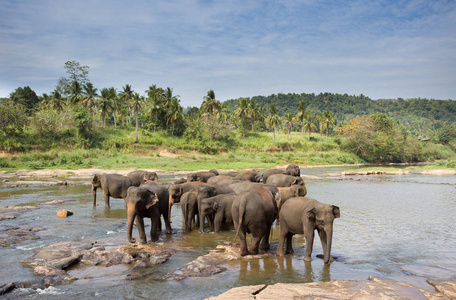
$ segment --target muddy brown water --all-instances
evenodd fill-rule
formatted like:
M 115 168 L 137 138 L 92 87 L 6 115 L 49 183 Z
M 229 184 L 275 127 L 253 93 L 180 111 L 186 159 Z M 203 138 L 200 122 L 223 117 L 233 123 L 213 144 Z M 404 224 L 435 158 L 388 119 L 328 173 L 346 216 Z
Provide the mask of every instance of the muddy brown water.
M 189 233 L 183 232 L 180 205 L 176 204 L 172 209 L 173 235 L 160 235 L 159 246 L 178 250 L 171 260 L 161 265 L 144 269 L 145 276 L 137 280 L 126 280 L 125 275 L 131 271 L 131 266 L 95 267 L 75 267 L 67 273 L 79 279 L 71 283 L 42 289 L 20 288 L 7 295 L 8 298 L 59 299 L 63 297 L 113 299 L 200 299 L 222 293 L 231 288 L 243 285 L 324 281 L 335 279 L 365 279 L 373 275 L 397 280 L 430 290 L 427 279 L 443 280 L 456 278 L 456 227 L 455 223 L 456 203 L 456 176 L 419 175 L 421 174 L 356 176 L 354 180 L 339 180 L 325 175 L 341 172 L 338 168 L 326 169 L 304 169 L 303 173 L 317 177 L 306 181 L 308 196 L 340 207 L 341 218 L 335 220 L 332 255 L 338 259 L 327 267 L 316 255 L 322 253 L 319 239 L 315 240 L 311 263 L 304 263 L 304 240 L 302 236 L 294 236 L 293 243 L 295 253 L 280 259 L 274 255 L 263 259 L 242 259 L 229 262 L 225 265 L 227 271 L 207 277 L 190 277 L 180 281 L 164 278 L 166 274 L 180 268 L 219 244 L 233 240 L 235 231 L 227 227 L 220 234 L 208 233 L 202 234 L 195 230 Z M 0 235 L 4 237 L 7 227 L 29 228 L 38 226 L 46 229 L 35 234 L 41 238 L 0 248 L 0 261 L 2 268 L 0 283 L 15 282 L 40 283 L 41 277 L 34 275 L 30 269 L 22 266 L 19 261 L 33 255 L 33 250 L 61 241 L 94 241 L 118 236 L 126 238 L 126 221 L 123 199 L 111 199 L 112 209 L 105 209 L 101 193 L 97 193 L 99 206 L 93 209 L 91 189 L 84 181 L 77 180 L 74 186 L 53 187 L 32 185 L 0 188 L 0 206 L 35 205 L 41 208 L 18 215 L 16 219 L 0 221 Z M 271 254 L 275 254 L 278 241 L 279 225 L 274 225 Z M 65 219 L 57 219 L 56 212 L 62 208 L 74 211 L 74 215 Z M 62 205 L 41 205 L 51 200 L 69 200 Z M 167 183 L 175 178 L 161 176 L 160 180 Z

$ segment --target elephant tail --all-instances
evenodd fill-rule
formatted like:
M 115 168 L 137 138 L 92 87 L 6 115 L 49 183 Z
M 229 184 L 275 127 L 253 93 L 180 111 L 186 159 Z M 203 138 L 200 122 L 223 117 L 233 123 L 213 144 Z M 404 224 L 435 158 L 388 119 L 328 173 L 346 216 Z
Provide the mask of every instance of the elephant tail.
M 237 238 L 239 234 L 239 231 L 243 221 L 244 213 L 245 215 L 246 205 L 246 199 L 242 198 L 239 205 L 239 215 L 238 226 L 236 230 L 236 233 L 234 239 L 233 244 L 235 243 Z

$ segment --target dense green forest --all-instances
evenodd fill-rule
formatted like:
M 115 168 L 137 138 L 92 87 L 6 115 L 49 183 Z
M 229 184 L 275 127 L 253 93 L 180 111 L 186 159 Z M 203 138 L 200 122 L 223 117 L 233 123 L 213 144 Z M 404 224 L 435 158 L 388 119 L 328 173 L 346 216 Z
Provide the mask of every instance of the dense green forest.
M 171 87 L 162 88 L 153 84 L 144 92 L 135 91 L 128 83 L 119 90 L 114 87 L 96 88 L 88 78 L 89 66 L 81 66 L 75 61 L 68 61 L 64 66 L 67 76 L 59 79 L 54 90 L 39 96 L 29 87 L 19 87 L 6 98 L 0 99 L 0 150 L 11 152 L 47 151 L 59 149 L 99 149 L 129 152 L 140 149 L 173 148 L 179 150 L 215 154 L 239 149 L 259 151 L 331 151 L 335 150 L 355 154 L 365 162 L 414 162 L 452 158 L 456 149 L 456 100 L 394 99 L 373 100 L 363 95 L 355 96 L 328 93 L 314 94 L 282 94 L 218 101 L 212 89 L 203 95 L 200 107 L 182 107 L 179 96 L 174 95 Z M 286 135 L 286 140 L 276 140 L 276 134 Z M 436 147 L 429 146 L 424 141 L 429 142 Z

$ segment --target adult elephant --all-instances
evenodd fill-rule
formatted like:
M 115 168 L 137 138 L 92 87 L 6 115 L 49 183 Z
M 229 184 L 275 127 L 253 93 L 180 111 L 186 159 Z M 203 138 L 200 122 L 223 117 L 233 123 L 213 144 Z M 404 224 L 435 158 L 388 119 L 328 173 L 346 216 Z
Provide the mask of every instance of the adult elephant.
M 217 175 L 212 172 L 208 171 L 198 171 L 200 172 L 195 172 L 187 174 L 187 182 L 191 182 L 198 181 L 207 183 L 208 179 Z M 218 175 L 218 172 L 217 173 Z
M 224 175 L 217 175 L 219 176 L 215 176 L 208 179 L 207 182 L 209 184 L 220 184 L 220 182 L 231 182 L 235 180 L 232 176 Z
M 286 238 L 285 253 L 293 253 L 292 244 L 292 236 L 295 234 L 304 234 L 306 242 L 304 260 L 311 261 L 311 256 L 313 245 L 314 235 L 315 229 L 319 234 L 324 254 L 324 264 L 330 263 L 331 256 L 331 250 L 333 231 L 333 225 L 334 219 L 340 217 L 340 210 L 337 206 L 321 203 L 314 199 L 303 197 L 294 197 L 286 201 L 282 206 L 279 213 L 280 227 L 280 235 L 277 255 L 284 256 L 284 243 Z
M 284 202 L 289 199 L 293 197 L 302 197 L 306 196 L 307 192 L 305 185 L 293 185 L 289 187 L 278 187 L 278 189 L 281 195 L 281 199 L 280 206 L 283 205 Z M 280 207 L 279 206 L 279 209 L 280 211 Z
M 158 182 L 158 177 L 156 172 L 152 172 L 141 170 L 136 170 L 128 173 L 126 176 L 130 179 L 133 186 L 139 186 L 144 183 L 151 181 Z
M 200 232 L 204 232 L 204 224 L 205 220 L 202 216 L 202 212 L 200 208 L 201 208 L 203 199 L 213 197 L 220 194 L 225 194 L 234 193 L 234 192 L 231 188 L 227 186 L 215 185 L 202 185 L 197 188 L 197 195 L 198 209 L 200 224 Z
M 144 218 L 146 217 L 151 219 L 151 227 L 150 231 L 151 241 L 156 242 L 158 239 L 158 227 L 160 223 L 160 213 L 158 204 L 159 200 L 157 194 L 152 192 L 147 188 L 143 186 L 138 187 L 132 186 L 127 189 L 127 195 L 125 200 L 127 211 L 127 238 L 130 243 L 135 243 L 136 239 L 132 237 L 133 222 L 136 220 L 136 226 L 138 229 L 140 239 L 140 243 L 146 244 L 147 240 L 144 227 Z
M 277 187 L 272 185 L 268 185 L 255 182 L 245 181 L 239 181 L 229 184 L 228 187 L 231 188 L 235 193 L 239 194 L 246 191 L 258 186 L 264 187 L 265 188 L 271 191 L 272 193 L 277 194 L 279 191 Z
M 110 197 L 117 198 L 122 198 L 125 200 L 127 193 L 128 188 L 132 185 L 131 181 L 128 177 L 118 174 L 95 174 L 92 178 L 91 184 L 92 188 L 93 198 L 93 206 L 96 207 L 96 197 L 97 189 L 101 187 L 106 207 L 110 207 Z
M 146 188 L 152 193 L 157 194 L 159 200 L 158 205 L 160 214 L 162 215 L 165 223 L 166 233 L 171 235 L 172 231 L 170 219 L 172 203 L 168 200 L 170 199 L 168 189 L 161 184 L 154 182 L 148 182 L 140 186 Z M 158 225 L 158 231 L 161 231 L 161 220 Z
M 289 187 L 292 185 L 299 185 L 303 186 L 304 185 L 304 181 L 301 177 L 297 177 L 289 175 L 279 174 L 273 174 L 268 177 L 266 182 L 264 182 L 265 184 L 272 185 L 279 187 Z
M 240 194 L 236 197 L 232 205 L 232 216 L 236 231 L 235 241 L 238 234 L 240 239 L 240 243 L 241 257 L 250 254 L 258 254 L 259 248 L 263 250 L 269 249 L 269 236 L 272 225 L 277 215 L 277 200 L 272 192 L 261 186 L 256 186 L 251 189 Z M 246 233 L 252 233 L 252 239 L 249 247 L 247 247 L 246 238 Z
M 232 205 L 237 195 L 238 194 L 232 193 L 228 194 L 220 194 L 213 197 L 203 199 L 201 205 L 201 210 L 202 214 L 200 218 L 203 220 L 207 216 L 212 216 L 213 221 L 211 231 L 217 233 L 220 231 L 221 225 L 224 220 L 233 220 L 231 210 Z
M 253 182 L 261 182 L 262 178 L 261 174 L 260 174 L 255 170 L 251 170 L 240 174 L 233 178 L 240 180 L 245 180 Z
M 200 186 L 203 185 L 207 185 L 207 183 L 204 183 L 196 181 L 197 182 L 187 182 L 179 184 L 171 184 L 168 189 L 169 193 L 169 202 L 172 204 L 180 202 L 181 196 L 185 193 L 190 191 L 195 190 Z
M 199 227 L 199 220 L 198 207 L 197 196 L 196 191 L 191 191 L 184 193 L 181 197 L 181 206 L 183 219 L 184 229 L 186 231 L 192 231 L 192 226 L 194 223 L 196 227 Z M 196 216 L 196 221 L 194 220 Z
M 268 177 L 274 174 L 281 174 L 293 176 L 298 177 L 300 177 L 300 169 L 298 165 L 291 164 L 287 166 L 286 170 L 278 169 L 270 169 L 263 172 L 263 183 L 266 183 Z

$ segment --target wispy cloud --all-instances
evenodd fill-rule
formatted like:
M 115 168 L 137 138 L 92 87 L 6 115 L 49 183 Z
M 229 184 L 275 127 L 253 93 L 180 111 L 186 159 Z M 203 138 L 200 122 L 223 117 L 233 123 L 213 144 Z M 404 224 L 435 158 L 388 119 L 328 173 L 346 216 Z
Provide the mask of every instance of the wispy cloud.
M 89 79 L 99 88 L 113 86 L 120 90 L 124 84 L 131 84 L 136 91 L 143 93 L 151 84 L 173 87 L 175 93 L 181 95 L 182 105 L 200 105 L 203 97 L 209 89 L 213 89 L 220 100 L 261 94 L 297 92 L 335 92 L 367 95 L 373 98 L 401 97 L 456 98 L 456 4 L 451 1 L 310 1 L 162 1 L 57 1 L 30 1 L 1 1 L 0 10 L 0 97 L 6 96 L 18 87 L 28 85 L 38 93 L 51 93 L 60 77 L 65 75 L 63 65 L 68 60 L 75 60 L 90 67 Z

